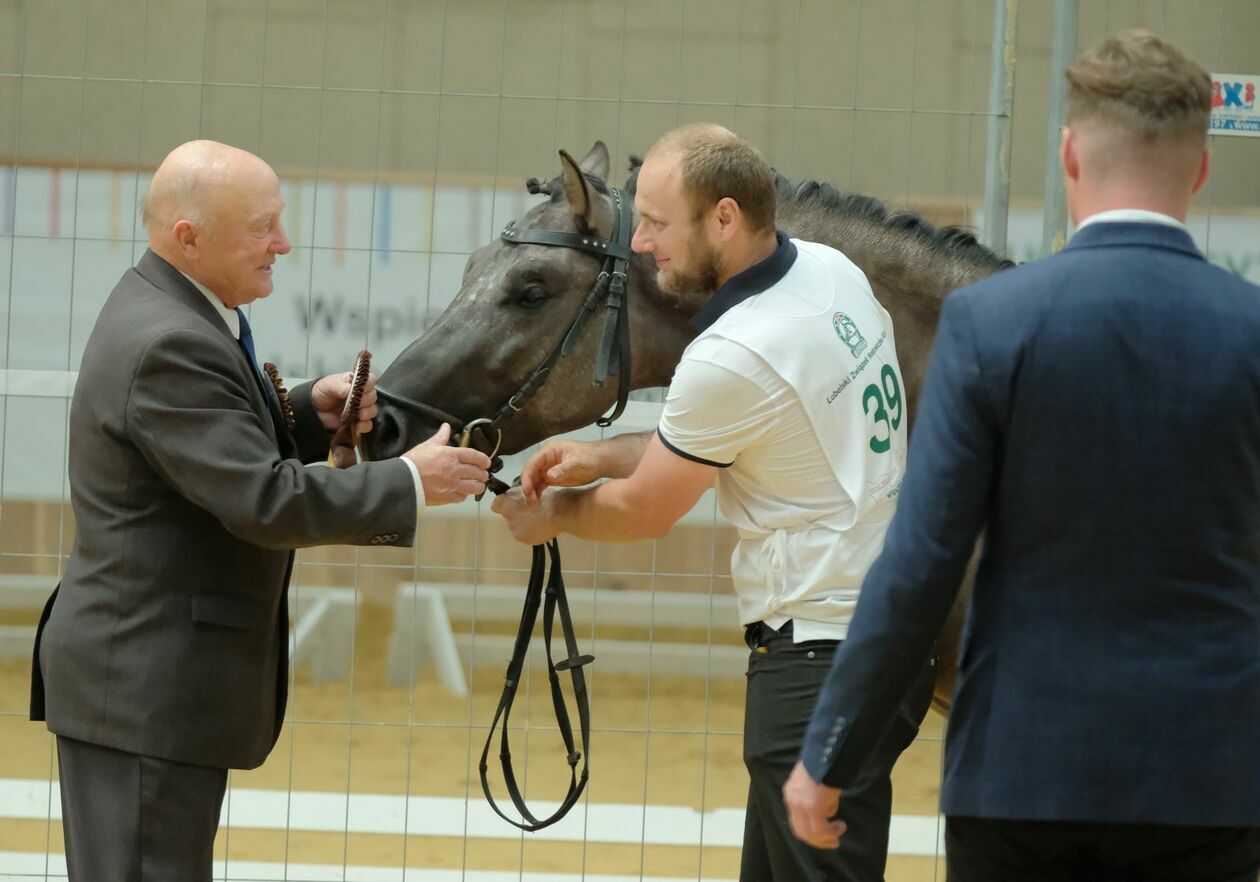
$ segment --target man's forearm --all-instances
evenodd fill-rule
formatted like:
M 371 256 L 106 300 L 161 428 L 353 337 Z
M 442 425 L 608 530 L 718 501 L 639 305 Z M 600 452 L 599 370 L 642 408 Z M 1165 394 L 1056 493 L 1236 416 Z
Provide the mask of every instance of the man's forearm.
M 635 503 L 627 494 L 625 481 L 616 480 L 591 487 L 558 489 L 548 494 L 547 503 L 552 507 L 551 516 L 560 532 L 595 541 L 628 542 L 658 538 L 668 532 L 669 525 L 654 523 L 651 510 Z
M 596 446 L 600 457 L 601 471 L 604 477 L 615 478 L 627 478 L 634 472 L 642 458 L 655 430 L 623 434 L 593 442 Z
M 527 497 L 525 490 L 500 495 L 491 507 L 506 518 L 515 539 L 534 545 L 565 533 L 592 540 L 625 542 L 663 537 L 696 503 L 713 483 L 717 468 L 675 455 L 649 432 L 633 436 L 621 436 L 608 442 L 563 442 L 568 447 L 544 449 L 538 458 L 541 468 L 547 455 L 561 457 L 560 468 L 576 460 L 581 464 L 565 476 L 571 485 L 585 484 L 616 471 L 628 470 L 629 461 L 635 461 L 629 475 L 594 486 L 549 486 L 544 493 Z

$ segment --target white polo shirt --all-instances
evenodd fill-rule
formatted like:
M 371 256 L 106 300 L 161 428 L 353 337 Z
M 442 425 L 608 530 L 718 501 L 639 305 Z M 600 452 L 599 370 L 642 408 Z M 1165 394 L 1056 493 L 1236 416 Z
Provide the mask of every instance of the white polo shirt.
M 891 320 L 875 299 L 862 272 L 838 251 L 821 245 L 788 239 L 780 231 L 778 249 L 771 257 L 727 281 L 692 321 L 701 333 L 687 348 L 671 382 L 658 431 L 663 443 L 678 455 L 721 468 L 716 483 L 717 505 L 740 534 L 731 566 L 743 624 L 762 621 L 777 629 L 792 619 L 794 640 L 843 639 L 866 571 L 881 549 L 905 466 L 907 428 Z

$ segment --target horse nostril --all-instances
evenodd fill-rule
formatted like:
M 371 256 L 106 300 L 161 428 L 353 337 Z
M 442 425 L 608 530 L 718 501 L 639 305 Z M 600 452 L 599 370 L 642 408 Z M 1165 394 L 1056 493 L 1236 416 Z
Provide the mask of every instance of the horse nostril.
M 397 456 L 401 451 L 397 450 L 401 434 L 399 425 L 395 417 L 390 412 L 382 410 L 378 415 L 374 423 L 373 430 L 365 436 L 366 447 L 373 459 L 385 459 Z

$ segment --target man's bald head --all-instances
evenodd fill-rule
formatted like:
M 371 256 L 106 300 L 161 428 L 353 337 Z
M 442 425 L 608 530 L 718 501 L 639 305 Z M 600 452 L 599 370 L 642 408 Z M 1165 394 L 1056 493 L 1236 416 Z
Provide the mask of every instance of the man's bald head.
M 703 149 L 714 150 L 724 146 L 731 148 L 745 143 L 742 138 L 727 128 L 718 124 L 709 122 L 700 122 L 682 126 L 665 133 L 651 146 L 645 155 L 649 157 L 655 154 L 676 154 L 682 156 Z
M 185 143 L 171 151 L 156 171 L 142 203 L 141 217 L 151 239 L 171 231 L 181 219 L 211 232 L 226 204 L 241 195 L 241 191 L 275 182 L 276 175 L 262 159 L 246 151 L 211 140 L 198 140 Z
M 287 254 L 291 247 L 280 224 L 284 203 L 277 175 L 263 160 L 247 152 L 212 140 L 186 142 L 171 152 L 155 173 L 142 205 L 142 215 L 148 234 L 150 248 L 163 259 L 213 292 L 226 306 L 235 307 L 269 295 L 273 289 L 271 271 L 277 255 Z

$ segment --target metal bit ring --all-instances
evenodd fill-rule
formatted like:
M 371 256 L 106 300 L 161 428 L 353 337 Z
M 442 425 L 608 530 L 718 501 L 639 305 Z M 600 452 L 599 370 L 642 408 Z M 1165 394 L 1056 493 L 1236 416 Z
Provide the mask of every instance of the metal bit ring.
M 465 425 L 459 437 L 458 444 L 459 447 L 466 448 L 471 445 L 472 431 L 482 426 L 493 426 L 493 420 L 489 418 L 480 418 L 471 421 Z M 497 437 L 493 451 L 488 454 L 492 460 L 497 454 L 502 442 L 502 428 L 496 428 Z

